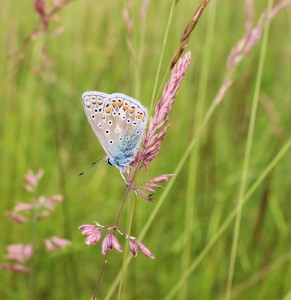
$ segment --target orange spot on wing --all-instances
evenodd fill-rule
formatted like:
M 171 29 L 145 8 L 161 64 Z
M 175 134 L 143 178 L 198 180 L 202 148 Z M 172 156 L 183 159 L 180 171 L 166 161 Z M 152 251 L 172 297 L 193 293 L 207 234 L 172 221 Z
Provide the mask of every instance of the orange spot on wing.
M 129 106 L 124 104 L 123 106 L 123 110 L 126 111 L 127 110 Z
M 143 113 L 138 113 L 137 116 L 138 119 L 142 119 L 143 115 Z
M 131 107 L 130 110 L 130 112 L 131 114 L 135 112 L 135 108 Z
M 121 107 L 123 103 L 120 99 L 119 99 L 117 103 L 119 107 Z
M 106 107 L 105 110 L 106 113 L 110 113 L 111 111 L 111 107 Z
M 105 119 L 106 117 L 104 112 L 102 115 L 102 119 Z

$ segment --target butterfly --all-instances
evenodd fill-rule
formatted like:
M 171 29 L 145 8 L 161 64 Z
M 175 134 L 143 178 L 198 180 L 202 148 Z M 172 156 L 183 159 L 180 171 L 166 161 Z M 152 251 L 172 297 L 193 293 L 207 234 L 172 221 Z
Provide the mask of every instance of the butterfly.
M 106 161 L 120 170 L 121 175 L 125 180 L 123 173 L 126 172 L 130 164 L 134 159 L 141 142 L 144 135 L 147 121 L 147 110 L 139 101 L 128 96 L 120 93 L 107 94 L 102 92 L 92 91 L 87 91 L 82 96 L 82 101 L 85 113 L 90 124 L 101 145 L 107 154 Z

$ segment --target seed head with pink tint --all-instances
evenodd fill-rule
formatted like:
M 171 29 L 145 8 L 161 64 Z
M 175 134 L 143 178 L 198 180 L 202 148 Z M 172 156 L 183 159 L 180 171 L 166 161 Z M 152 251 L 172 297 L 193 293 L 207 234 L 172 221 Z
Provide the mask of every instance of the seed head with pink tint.
M 143 198 L 144 199 L 153 202 L 154 200 L 153 196 L 155 195 L 156 191 L 156 189 L 159 189 L 163 187 L 159 184 L 157 183 L 161 183 L 165 182 L 175 174 L 164 174 L 149 180 L 146 182 L 142 184 L 140 184 L 136 187 L 133 188 L 136 194 Z
M 24 223 L 30 220 L 40 220 L 44 218 L 50 217 L 56 205 L 63 200 L 62 195 L 55 195 L 50 197 L 40 196 L 39 197 L 35 196 L 39 183 L 43 176 L 43 170 L 40 169 L 35 173 L 31 170 L 28 171 L 24 177 L 25 182 L 24 187 L 26 191 L 33 194 L 34 197 L 30 199 L 29 203 L 18 201 L 12 211 L 5 212 L 5 215 L 13 221 L 19 224 Z
M 29 170 L 25 176 L 25 180 L 24 189 L 29 192 L 33 193 L 37 187 L 39 182 L 43 176 L 43 170 L 39 169 L 35 174 L 32 170 Z
M 134 161 L 130 164 L 133 168 L 137 163 L 142 162 L 142 166 L 146 166 L 155 158 L 159 151 L 162 142 L 169 127 L 169 125 L 165 126 L 169 119 L 169 114 L 172 108 L 179 89 L 189 64 L 190 63 L 191 53 L 187 52 L 184 57 L 179 60 L 172 71 L 171 76 L 169 80 L 164 89 L 162 96 L 158 102 L 155 109 L 155 116 L 150 118 L 149 128 L 146 134 L 143 147 L 137 154 Z
M 57 248 L 58 249 L 63 249 L 72 244 L 70 240 L 61 238 L 56 236 L 53 236 L 50 238 L 45 239 L 45 246 L 47 251 L 50 252 L 55 252 Z
M 29 203 L 22 202 L 18 201 L 12 211 L 5 212 L 5 216 L 17 224 L 28 222 L 34 223 L 36 221 L 40 221 L 45 217 L 50 217 L 57 203 L 59 203 L 64 198 L 60 195 L 55 195 L 50 197 L 40 196 L 36 194 L 39 182 L 43 176 L 43 171 L 41 170 L 35 173 L 33 171 L 29 170 L 25 176 L 25 188 L 28 192 L 33 194 L 33 197 L 29 196 Z M 17 264 L 12 264 L 0 265 L 0 269 L 16 272 L 29 272 L 29 268 L 25 266 L 28 261 L 34 254 L 34 249 L 39 249 L 42 247 L 36 247 L 35 244 L 29 244 L 25 245 L 21 243 L 18 243 L 7 246 L 6 260 L 17 262 Z M 49 252 L 53 252 L 58 249 L 62 249 L 70 245 L 72 241 L 55 236 L 48 238 L 44 238 L 44 243 L 45 249 Z M 40 241 L 42 237 L 38 236 L 38 241 Z
M 14 244 L 7 246 L 6 250 L 7 254 L 6 255 L 6 259 L 11 260 L 13 260 L 20 263 L 24 263 L 25 262 L 31 258 L 33 254 L 33 248 L 31 244 L 26 244 L 26 245 L 19 243 L 18 244 Z
M 285 0 L 276 5 L 269 14 L 265 11 L 263 11 L 256 27 L 252 27 L 252 8 L 251 4 L 248 4 L 246 24 L 246 32 L 242 39 L 238 42 L 232 50 L 228 58 L 227 66 L 228 70 L 229 70 L 239 63 L 242 59 L 246 57 L 254 46 L 261 40 L 266 23 L 273 18 L 283 9 L 291 4 L 291 0 Z
M 82 234 L 86 236 L 85 243 L 87 245 L 95 245 L 98 241 L 102 239 L 102 235 L 105 235 L 101 243 L 101 253 L 106 256 L 110 250 L 114 249 L 119 252 L 122 252 L 122 247 L 117 237 L 116 238 L 116 233 L 128 240 L 130 250 L 134 257 L 138 256 L 137 255 L 137 249 L 139 249 L 143 254 L 152 259 L 155 257 L 150 250 L 143 244 L 134 237 L 128 234 L 124 231 L 115 226 L 104 226 L 96 222 L 95 225 L 90 224 L 86 224 L 79 227 L 82 232 Z

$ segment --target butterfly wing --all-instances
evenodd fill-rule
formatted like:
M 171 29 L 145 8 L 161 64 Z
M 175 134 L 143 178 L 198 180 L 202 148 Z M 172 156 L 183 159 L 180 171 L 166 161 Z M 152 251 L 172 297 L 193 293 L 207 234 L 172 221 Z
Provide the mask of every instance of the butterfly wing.
M 85 92 L 82 96 L 82 101 L 85 113 L 93 131 L 97 137 L 106 152 L 106 150 L 104 146 L 103 146 L 106 142 L 105 136 L 102 133 L 102 126 L 103 128 L 102 121 L 103 105 L 105 101 L 106 98 L 110 96 L 110 95 L 105 93 L 94 91 L 87 91 L 89 92 Z
M 117 166 L 122 165 L 127 165 L 132 161 L 141 142 L 146 127 L 147 117 L 147 110 L 142 106 L 140 102 L 126 95 L 118 93 L 110 94 L 112 95 L 94 91 L 94 92 L 85 92 L 82 97 L 83 101 L 84 110 L 88 120 L 93 130 L 105 151 L 109 156 L 112 163 Z
M 147 115 L 147 110 L 142 106 L 140 102 L 128 96 L 118 93 L 110 95 L 104 102 L 103 107 L 103 113 L 101 116 L 103 125 L 102 130 L 106 140 L 106 151 L 113 160 L 113 163 L 122 164 L 129 164 L 128 160 L 132 161 L 136 153 L 137 148 L 139 147 L 146 127 Z

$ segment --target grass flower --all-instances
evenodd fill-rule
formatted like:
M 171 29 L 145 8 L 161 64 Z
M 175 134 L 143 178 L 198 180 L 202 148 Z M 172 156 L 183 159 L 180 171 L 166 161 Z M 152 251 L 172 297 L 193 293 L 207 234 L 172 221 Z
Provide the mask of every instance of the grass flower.
M 25 176 L 25 180 L 24 189 L 28 191 L 29 192 L 33 193 L 35 190 L 37 186 L 39 181 L 40 181 L 43 176 L 43 170 L 39 169 L 41 170 L 36 171 L 38 172 L 34 174 L 32 170 L 29 170 Z
M 143 198 L 152 202 L 154 200 L 153 197 L 156 192 L 156 189 L 162 188 L 162 186 L 157 183 L 162 183 L 167 181 L 170 177 L 174 176 L 174 174 L 164 174 L 150 180 L 144 183 L 139 185 L 142 188 L 136 188 L 138 187 L 133 188 L 137 195 L 141 196 Z
M 169 114 L 173 106 L 178 91 L 186 72 L 188 66 L 190 62 L 191 54 L 189 51 L 184 57 L 179 60 L 177 64 L 172 71 L 170 78 L 164 89 L 162 96 L 157 103 L 154 116 L 150 118 L 149 127 L 144 140 L 143 147 L 137 154 L 134 161 L 130 164 L 133 168 L 136 164 L 141 162 L 142 166 L 146 166 L 155 158 L 159 151 L 162 142 L 169 127 L 170 126 L 165 124 L 169 121 Z
M 151 251 L 142 243 L 139 241 L 137 241 L 136 244 L 137 246 L 144 255 L 152 259 L 156 258 L 155 257 Z
M 203 12 L 210 0 L 203 0 L 187 24 L 182 35 L 180 42 L 180 46 L 173 57 L 170 65 L 171 69 L 174 67 L 181 56 L 188 45 L 189 40 L 192 32 L 196 26 Z
M 135 243 L 133 241 L 129 240 L 129 246 L 130 250 L 134 257 L 138 256 L 137 255 L 137 249 Z
M 101 238 L 101 234 L 99 230 L 96 229 L 94 225 L 84 225 L 79 227 L 79 229 L 81 229 L 83 231 L 82 234 L 87 236 L 86 237 L 85 244 L 88 245 L 93 245 L 97 243 L 100 239 Z
M 24 202 L 18 201 L 12 211 L 5 212 L 5 216 L 9 217 L 13 221 L 19 224 L 27 222 L 29 220 L 40 220 L 51 216 L 52 212 L 55 208 L 56 204 L 62 201 L 63 199 L 62 195 L 54 195 L 48 198 L 44 196 L 33 197 L 30 203 L 26 203 Z M 43 170 L 40 169 L 35 173 L 31 170 L 28 171 L 24 177 L 25 182 L 24 185 L 24 189 L 30 193 L 35 194 L 39 183 L 43 176 Z
M 265 11 L 263 11 L 256 27 L 251 28 L 251 19 L 250 21 L 251 16 L 248 16 L 246 23 L 247 23 L 245 35 L 243 37 L 232 49 L 228 59 L 227 66 L 228 70 L 229 70 L 239 63 L 243 58 L 247 56 L 253 47 L 261 40 L 264 29 L 267 21 L 270 20 L 276 16 L 278 12 L 279 12 L 286 7 L 291 4 L 291 0 L 285 0 L 276 5 L 269 14 Z
M 107 255 L 109 251 L 113 249 L 113 248 L 119 252 L 122 252 L 122 247 L 117 238 L 114 234 L 117 233 L 121 236 L 128 240 L 130 250 L 134 257 L 138 256 L 137 255 L 137 247 L 144 254 L 153 260 L 154 256 L 150 250 L 146 246 L 136 239 L 136 237 L 130 235 L 116 226 L 104 226 L 96 222 L 95 225 L 87 224 L 80 226 L 79 228 L 82 232 L 82 234 L 86 236 L 85 243 L 87 245 L 95 245 L 101 238 L 103 233 L 106 234 L 102 241 L 101 246 L 101 252 L 103 255 Z
M 3 270 L 7 271 L 11 271 L 15 273 L 25 273 L 29 272 L 29 270 L 26 266 L 19 264 L 8 265 L 2 264 L 1 266 L 0 264 L 0 269 Z
M 103 246 L 101 246 L 102 252 L 101 250 L 102 254 L 106 255 L 110 249 L 111 251 L 112 249 L 112 236 L 111 234 L 107 234 L 103 240 L 101 245 Z
M 6 211 L 4 214 L 5 216 L 9 218 L 13 221 L 19 224 L 21 224 L 27 222 L 28 219 L 24 216 L 16 213 L 17 212 L 10 211 Z
M 19 244 L 14 244 L 7 246 L 6 251 L 7 252 L 6 256 L 5 256 L 7 260 L 12 260 L 20 263 L 24 263 L 32 257 L 33 253 L 33 248 L 31 244 L 23 245 L 25 244 L 17 243 Z
M 31 199 L 31 203 L 17 202 L 12 211 L 6 211 L 5 216 L 16 223 L 20 224 L 31 221 L 30 222 L 33 228 L 37 221 L 41 221 L 45 217 L 50 217 L 57 203 L 61 202 L 64 198 L 60 195 L 56 195 L 49 197 L 35 195 L 35 197 Z M 33 274 L 33 266 L 29 269 L 24 264 L 34 255 L 34 249 L 38 249 L 34 242 L 36 240 L 32 239 L 32 243 L 25 245 L 21 243 L 14 244 L 7 246 L 5 259 L 17 262 L 17 264 L 9 265 L 0 265 L 0 269 L 5 270 L 9 270 L 15 272 L 26 272 L 31 271 Z M 24 177 L 25 183 L 24 188 L 30 193 L 35 194 L 40 180 L 43 176 L 43 171 L 41 170 L 35 173 L 30 169 Z M 70 240 L 61 238 L 57 236 L 53 236 L 44 240 L 45 249 L 49 252 L 53 252 L 57 249 L 63 249 L 71 244 Z
M 32 199 L 32 203 L 17 202 L 16 206 L 10 211 L 5 212 L 5 215 L 13 221 L 17 223 L 24 223 L 29 219 L 42 220 L 40 219 L 51 217 L 52 212 L 55 208 L 55 205 L 63 200 L 63 197 L 60 195 L 55 195 L 48 198 L 41 196 L 36 199 Z
M 117 238 L 113 235 L 111 237 L 112 240 L 111 240 L 113 248 L 117 250 L 118 252 L 122 252 L 122 247 L 119 242 Z
M 247 14 L 246 18 L 245 25 L 246 30 L 244 35 L 231 50 L 227 62 L 227 71 L 225 79 L 220 88 L 214 101 L 215 106 L 218 106 L 220 104 L 228 90 L 229 90 L 233 83 L 233 72 L 242 60 L 250 53 L 254 46 L 258 44 L 262 37 L 267 21 L 273 18 L 283 9 L 291 4 L 291 0 L 284 0 L 275 6 L 268 15 L 266 10 L 262 13 L 256 27 L 252 27 L 252 17 L 253 19 L 252 5 L 250 1 L 247 2 Z
M 47 30 L 48 29 L 49 21 L 46 10 L 45 5 L 45 1 L 43 0 L 34 0 L 34 5 L 35 11 L 39 14 L 41 21 L 42 24 L 45 30 Z
M 49 252 L 53 252 L 57 249 L 55 248 L 62 249 L 70 245 L 71 243 L 71 241 L 70 240 L 61 238 L 56 236 L 52 236 L 51 238 L 45 239 L 45 246 L 47 251 Z

